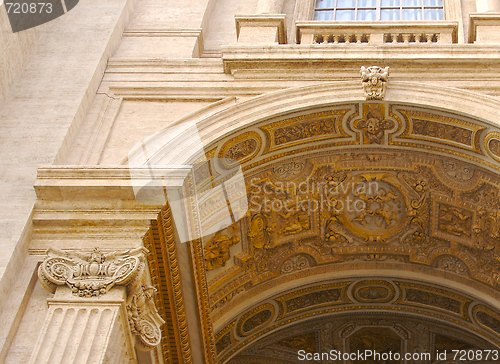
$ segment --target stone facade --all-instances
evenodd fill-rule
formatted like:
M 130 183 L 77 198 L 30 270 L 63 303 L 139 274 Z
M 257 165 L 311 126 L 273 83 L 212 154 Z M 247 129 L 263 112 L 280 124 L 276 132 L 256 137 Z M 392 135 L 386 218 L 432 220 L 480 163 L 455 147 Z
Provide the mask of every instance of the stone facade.
M 444 0 L 444 21 L 349 22 L 313 21 L 313 0 L 81 0 L 73 10 L 47 24 L 14 34 L 9 29 L 5 7 L 0 5 L 0 164 L 1 168 L 0 257 L 0 363 L 208 363 L 297 363 L 297 351 L 364 350 L 369 345 L 382 351 L 423 352 L 461 348 L 487 350 L 500 348 L 500 124 L 496 118 L 500 105 L 500 6 L 496 0 Z M 362 210 L 339 208 L 352 199 Z

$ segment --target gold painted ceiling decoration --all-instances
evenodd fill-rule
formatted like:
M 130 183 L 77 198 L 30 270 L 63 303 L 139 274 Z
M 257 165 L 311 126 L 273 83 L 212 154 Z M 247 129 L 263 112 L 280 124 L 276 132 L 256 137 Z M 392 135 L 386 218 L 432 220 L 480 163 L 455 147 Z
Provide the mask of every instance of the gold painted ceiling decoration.
M 216 334 L 216 347 L 220 363 L 239 363 L 253 363 L 260 359 L 265 363 L 265 358 L 291 363 L 297 362 L 297 350 L 310 350 L 307 352 L 328 352 L 333 349 L 342 352 L 354 352 L 365 349 L 406 353 L 422 352 L 433 353 L 437 350 L 470 349 L 497 349 L 500 345 L 500 315 L 479 301 L 456 292 L 433 285 L 402 279 L 363 279 L 359 278 L 309 286 L 273 297 L 241 314 Z
M 375 102 L 339 105 L 312 113 L 263 122 L 243 131 L 227 137 L 216 145 L 207 148 L 212 156 L 228 157 L 227 150 L 241 165 L 245 174 L 246 189 L 236 191 L 231 200 L 245 201 L 249 208 L 245 217 L 228 228 L 236 234 L 223 230 L 205 241 L 205 267 L 209 270 L 208 279 L 212 317 L 216 320 L 241 301 L 237 297 L 268 280 L 297 271 L 349 261 L 387 261 L 423 264 L 467 276 L 494 287 L 500 283 L 500 203 L 499 196 L 500 180 L 487 169 L 497 169 L 497 164 L 487 156 L 494 133 L 489 125 L 456 115 L 409 106 Z M 228 202 L 223 199 L 206 198 L 201 187 L 201 224 L 214 225 L 219 218 L 217 211 Z M 227 165 L 220 165 L 215 158 L 205 169 L 208 179 L 216 184 L 228 178 Z
M 214 363 L 216 354 L 223 362 L 257 340 L 273 325 L 292 324 L 306 315 L 312 303 L 316 309 L 333 310 L 351 305 L 377 307 L 406 306 L 408 312 L 419 313 L 425 306 L 443 314 L 442 320 L 449 322 L 454 317 L 482 332 L 492 342 L 500 332 L 500 316 L 489 307 L 477 305 L 469 314 L 468 301 L 445 292 L 394 282 L 333 282 L 306 292 L 297 292 L 266 301 L 238 315 L 239 310 L 258 295 L 270 297 L 282 283 L 336 272 L 342 266 L 358 269 L 365 267 L 423 267 L 455 281 L 479 282 L 496 290 L 500 282 L 500 168 L 500 132 L 487 123 L 452 113 L 415 106 L 376 101 L 366 101 L 301 111 L 262 121 L 227 135 L 205 148 L 205 156 L 191 161 L 195 166 L 194 177 L 188 180 L 184 197 L 192 210 L 190 218 L 198 236 L 216 225 L 217 231 L 189 243 L 205 352 Z M 283 347 L 302 340 L 312 340 L 310 336 L 284 341 Z M 241 171 L 245 178 L 229 183 Z M 229 223 L 223 211 L 229 211 L 233 222 Z M 223 194 L 211 193 L 216 188 L 223 189 Z M 212 325 L 217 332 L 214 340 Z

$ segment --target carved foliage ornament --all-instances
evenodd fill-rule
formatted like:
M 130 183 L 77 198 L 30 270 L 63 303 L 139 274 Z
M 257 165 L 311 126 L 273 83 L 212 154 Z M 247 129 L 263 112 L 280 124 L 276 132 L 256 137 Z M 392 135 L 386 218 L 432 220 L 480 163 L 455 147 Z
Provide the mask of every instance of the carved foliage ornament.
M 47 251 L 47 257 L 40 266 L 38 272 L 40 282 L 48 291 L 55 293 L 57 286 L 67 285 L 75 295 L 84 298 L 98 297 L 106 293 L 115 285 L 126 286 L 128 295 L 127 304 L 127 313 L 131 331 L 136 337 L 136 343 L 139 349 L 146 350 L 151 350 L 159 344 L 161 339 L 161 326 L 164 322 L 158 313 L 153 300 L 156 289 L 145 284 L 144 268 L 145 264 L 144 248 L 104 254 L 97 248 L 88 253 L 76 251 L 64 251 L 52 248 Z
M 383 100 L 385 96 L 386 84 L 388 80 L 389 74 L 389 67 L 385 67 L 385 70 L 377 66 L 372 66 L 367 68 L 363 66 L 361 68 L 361 78 L 363 86 L 364 91 L 364 95 L 367 100 Z
M 137 274 L 142 263 L 138 253 L 142 255 L 142 251 L 128 251 L 120 253 L 116 252 L 105 254 L 101 253 L 96 247 L 91 253 L 83 253 L 75 251 L 67 252 L 52 248 L 47 251 L 48 256 L 39 267 L 39 277 L 42 284 L 48 291 L 54 293 L 58 285 L 67 285 L 75 295 L 82 297 L 94 297 L 104 294 L 116 284 L 121 285 L 127 285 L 136 278 Z

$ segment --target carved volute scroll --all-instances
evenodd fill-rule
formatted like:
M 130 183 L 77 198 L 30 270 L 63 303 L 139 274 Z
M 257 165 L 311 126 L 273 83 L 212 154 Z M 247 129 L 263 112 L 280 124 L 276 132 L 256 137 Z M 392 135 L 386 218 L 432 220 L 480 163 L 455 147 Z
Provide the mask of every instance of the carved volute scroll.
M 151 350 L 159 344 L 161 339 L 161 332 L 160 328 L 164 321 L 157 312 L 153 299 L 156 292 L 155 288 L 146 284 L 144 271 L 145 265 L 145 248 L 103 254 L 97 247 L 90 252 L 72 251 L 65 251 L 51 248 L 47 252 L 47 256 L 40 266 L 38 272 L 40 283 L 53 294 L 58 286 L 68 286 L 76 297 L 84 299 L 96 299 L 105 294 L 114 286 L 125 286 L 127 290 L 127 300 L 126 304 L 127 314 L 131 332 L 136 336 L 136 348 L 143 350 Z

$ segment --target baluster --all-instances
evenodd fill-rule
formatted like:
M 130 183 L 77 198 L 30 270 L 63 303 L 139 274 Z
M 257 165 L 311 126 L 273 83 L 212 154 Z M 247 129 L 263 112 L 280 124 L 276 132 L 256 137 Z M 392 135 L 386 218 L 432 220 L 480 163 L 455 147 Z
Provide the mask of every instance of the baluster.
M 335 44 L 339 44 L 340 35 L 336 34 L 334 34 L 333 37 L 333 43 Z
M 323 44 L 328 44 L 329 39 L 329 35 L 323 35 Z
M 402 33 L 402 38 L 405 45 L 409 45 L 410 37 L 412 35 L 405 33 L 403 35 Z
M 361 44 L 362 42 L 362 34 L 355 34 L 356 44 Z
M 433 34 L 426 34 L 427 40 L 427 44 L 432 44 L 432 42 Z

